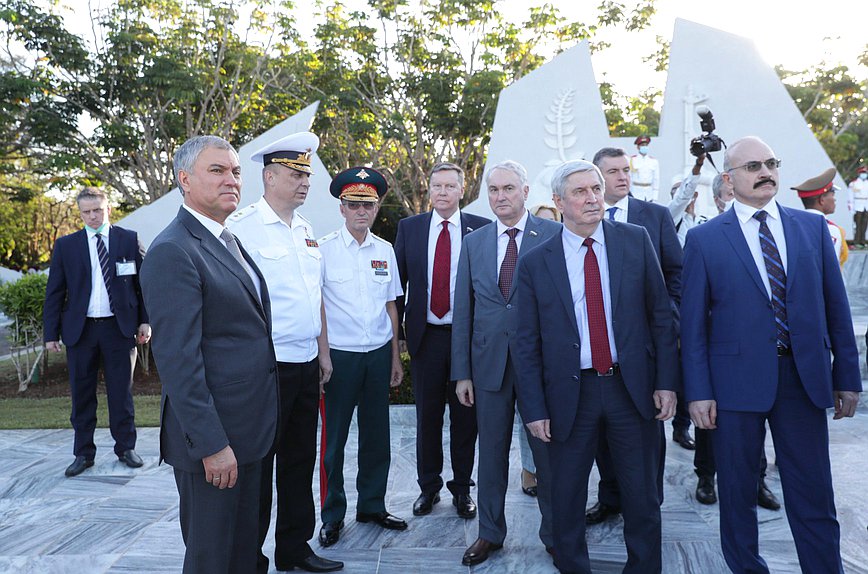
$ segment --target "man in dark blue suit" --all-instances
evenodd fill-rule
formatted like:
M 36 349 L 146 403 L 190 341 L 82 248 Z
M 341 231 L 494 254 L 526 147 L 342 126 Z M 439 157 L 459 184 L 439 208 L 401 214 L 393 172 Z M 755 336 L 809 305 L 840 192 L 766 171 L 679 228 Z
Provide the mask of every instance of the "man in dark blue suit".
M 138 273 L 142 262 L 137 233 L 109 224 L 110 208 L 105 193 L 97 188 L 84 188 L 75 199 L 86 228 L 57 240 L 53 251 L 43 313 L 46 349 L 57 352 L 61 350 L 61 342 L 66 345 L 72 404 L 71 423 L 75 432 L 74 447 L 75 460 L 65 471 L 66 477 L 76 476 L 94 464 L 96 449 L 93 438 L 96 422 L 98 369 L 102 363 L 105 380 L 111 434 L 115 441 L 114 450 L 120 461 L 133 468 L 141 467 L 143 462 L 135 451 L 136 435 L 132 394 L 133 372 L 137 354 L 136 342 L 143 344 L 150 339 L 151 333 L 140 287 Z
M 660 504 L 658 495 L 659 441 L 658 422 L 673 417 L 679 380 L 675 326 L 668 293 L 648 232 L 639 226 L 604 220 L 604 180 L 594 164 L 581 160 L 564 163 L 551 177 L 555 203 L 564 216 L 564 230 L 540 245 L 518 265 L 519 301 L 523 316 L 515 340 L 520 415 L 534 436 L 547 443 L 552 480 L 554 555 L 560 572 L 591 573 L 582 512 L 587 501 L 587 482 L 600 436 L 612 451 L 615 475 L 626 495 L 621 501 L 628 558 L 623 573 L 659 573 L 662 569 Z
M 461 405 L 455 391 L 456 381 L 450 380 L 451 356 L 451 332 L 457 271 L 462 239 L 468 233 L 490 222 L 486 218 L 460 212 L 458 204 L 464 193 L 464 172 L 457 164 L 439 163 L 431 171 L 428 189 L 433 211 L 403 219 L 399 222 L 395 250 L 403 290 L 407 295 L 398 298 L 399 323 L 403 323 L 403 338 L 411 358 L 410 364 L 417 415 L 417 476 L 421 493 L 414 504 L 413 513 L 418 516 L 429 514 L 441 497 L 443 462 L 442 431 L 445 406 L 448 401 L 450 417 L 450 449 L 453 477 L 447 484 L 458 514 L 463 518 L 476 517 L 476 506 L 468 490 L 475 484 L 472 479 L 477 431 L 475 407 Z
M 840 533 L 834 503 L 828 445 L 827 409 L 834 407 L 834 419 L 853 416 L 861 387 L 857 350 L 846 292 L 826 222 L 823 217 L 779 206 L 774 199 L 778 189 L 780 163 L 769 146 L 756 137 L 746 137 L 730 146 L 725 155 L 724 177 L 732 183 L 735 196 L 734 208 L 689 232 L 685 248 L 681 333 L 685 394 L 692 419 L 698 428 L 714 429 L 713 443 L 718 473 L 721 542 L 724 556 L 732 572 L 768 573 L 768 567 L 759 554 L 756 508 L 756 488 L 766 420 L 771 428 L 788 517 L 803 573 L 843 573 L 839 547 Z
M 595 154 L 593 162 L 601 171 L 605 184 L 604 200 L 607 220 L 630 223 L 644 227 L 648 234 L 663 273 L 677 325 L 677 309 L 680 301 L 682 250 L 670 212 L 666 207 L 633 198 L 629 194 L 631 182 L 629 157 L 622 148 L 602 148 Z M 587 511 L 586 518 L 587 524 L 597 524 L 620 513 L 621 499 L 620 490 L 612 467 L 611 456 L 605 441 L 601 441 L 596 459 L 601 478 L 598 491 L 598 502 Z M 696 448 L 689 434 L 690 419 L 685 407 L 679 402 L 673 422 L 673 439 L 683 447 L 689 449 Z M 663 500 L 663 477 L 666 446 L 664 428 L 660 424 L 660 457 L 661 465 L 658 472 L 658 490 L 661 504 Z

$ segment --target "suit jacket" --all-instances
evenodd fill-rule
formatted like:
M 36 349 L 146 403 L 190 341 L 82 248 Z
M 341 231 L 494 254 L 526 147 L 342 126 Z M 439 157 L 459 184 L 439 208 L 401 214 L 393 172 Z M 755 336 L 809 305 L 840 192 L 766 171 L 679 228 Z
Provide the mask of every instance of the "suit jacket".
M 662 269 L 668 293 L 676 307 L 680 304 L 682 284 L 682 265 L 683 251 L 669 210 L 664 206 L 647 202 L 629 197 L 628 202 L 627 222 L 644 227 L 647 231 Z
M 56 241 L 52 257 L 43 311 L 44 327 L 44 342 L 62 340 L 67 346 L 76 345 L 84 328 L 92 287 L 92 274 L 87 231 L 83 230 L 61 237 Z M 112 225 L 109 230 L 108 253 L 110 269 L 112 273 L 111 291 L 115 317 L 122 333 L 128 337 L 135 337 L 139 325 L 149 321 L 142 297 L 139 276 L 143 259 L 140 251 L 136 232 Z M 137 274 L 118 276 L 116 272 L 116 263 L 120 261 L 135 262 Z
M 259 278 L 261 286 L 261 304 L 250 276 L 216 237 L 182 207 L 177 216 L 152 244 L 142 271 L 142 283 L 146 305 L 150 309 L 154 335 L 152 346 L 162 384 L 161 427 L 161 455 L 172 467 L 189 472 L 204 472 L 201 460 L 230 445 L 239 464 L 247 464 L 262 458 L 273 444 L 277 421 L 277 387 L 276 364 L 271 337 L 270 307 L 266 282 L 253 261 L 242 247 L 242 255 Z
M 522 419 L 527 422 L 549 419 L 554 440 L 565 441 L 570 434 L 578 409 L 580 390 L 581 341 L 565 259 L 562 233 L 542 243 L 533 256 L 521 261 L 518 268 L 519 298 L 522 316 L 515 342 L 519 403 Z M 668 293 L 647 230 L 638 226 L 604 220 L 602 224 L 606 243 L 614 336 L 622 376 L 632 401 L 641 416 L 649 420 L 657 414 L 652 398 L 655 390 L 679 390 L 680 376 L 674 320 Z
M 518 281 L 514 278 L 509 296 L 505 302 L 498 286 L 497 249 L 497 225 L 493 222 L 466 236 L 463 242 L 459 263 L 453 315 L 451 380 L 471 379 L 476 387 L 489 391 L 497 391 L 502 387 L 509 351 L 515 352 L 513 338 L 519 323 L 519 303 L 515 295 Z M 524 231 L 518 257 L 519 262 L 535 247 L 561 230 L 560 224 L 528 214 L 527 224 Z
M 776 329 L 772 305 L 733 209 L 689 231 L 685 248 L 683 300 L 681 305 L 682 351 L 686 401 L 716 399 L 718 409 L 752 412 L 769 411 L 775 400 L 778 381 L 778 358 L 776 352 Z M 800 379 L 812 402 L 820 409 L 833 406 L 833 390 L 861 391 L 861 380 L 850 309 L 834 248 L 823 217 L 779 206 L 788 254 L 786 296 L 787 314 L 793 355 Z
M 399 324 L 403 324 L 403 330 L 399 334 L 401 339 L 406 339 L 410 356 L 415 355 L 418 351 L 422 341 L 427 323 L 428 301 L 430 289 L 428 282 L 428 250 L 429 231 L 433 212 L 428 212 L 400 220 L 395 243 L 395 252 L 403 291 L 407 294 L 407 284 L 410 283 L 410 292 L 405 296 L 400 296 L 397 300 Z M 461 224 L 460 234 L 462 238 L 472 231 L 485 225 L 491 221 L 482 217 L 461 212 L 460 216 Z

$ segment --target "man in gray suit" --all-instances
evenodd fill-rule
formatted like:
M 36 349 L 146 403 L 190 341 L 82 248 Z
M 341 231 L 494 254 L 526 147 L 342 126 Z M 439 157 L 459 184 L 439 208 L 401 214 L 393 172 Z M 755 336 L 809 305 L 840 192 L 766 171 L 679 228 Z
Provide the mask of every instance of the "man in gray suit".
M 162 383 L 160 457 L 172 465 L 180 498 L 180 524 L 186 548 L 183 573 L 219 573 L 256 572 L 258 545 L 258 511 L 261 461 L 273 443 L 277 420 L 277 387 L 276 362 L 271 337 L 270 305 L 266 284 L 256 265 L 223 224 L 239 204 L 241 183 L 238 155 L 228 142 L 213 135 L 191 138 L 177 150 L 174 159 L 175 176 L 185 202 L 174 221 L 154 240 L 141 273 L 141 285 L 155 335 L 152 346 Z
M 462 404 L 469 406 L 476 405 L 479 434 L 478 500 L 479 520 L 479 537 L 465 552 L 462 562 L 466 566 L 484 562 L 492 552 L 502 547 L 506 534 L 504 507 L 508 479 L 510 442 L 512 437 L 516 395 L 515 387 L 516 373 L 512 358 L 513 338 L 520 318 L 513 278 L 518 261 L 531 249 L 559 231 L 561 226 L 555 222 L 537 218 L 527 212 L 525 205 L 529 189 L 526 170 L 515 161 L 505 161 L 490 168 L 485 179 L 489 202 L 498 219 L 464 238 L 459 261 L 453 318 L 451 378 L 457 381 L 456 392 Z M 539 503 L 542 515 L 540 537 L 549 552 L 553 546 L 548 461 L 545 446 L 538 438 L 528 436 L 537 469 Z

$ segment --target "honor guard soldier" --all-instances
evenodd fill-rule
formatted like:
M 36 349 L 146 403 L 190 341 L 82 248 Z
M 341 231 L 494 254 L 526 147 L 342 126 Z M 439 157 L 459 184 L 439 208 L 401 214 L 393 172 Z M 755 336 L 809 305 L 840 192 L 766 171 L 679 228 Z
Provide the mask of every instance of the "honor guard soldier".
M 648 148 L 651 138 L 647 136 L 639 136 L 634 141 L 639 153 L 630 157 L 631 184 L 631 195 L 638 199 L 651 202 L 657 201 L 659 189 L 659 161 L 648 154 Z
M 857 170 L 857 178 L 850 182 L 849 187 L 849 206 L 853 214 L 855 227 L 854 245 L 865 245 L 866 241 L 865 234 L 868 227 L 868 166 L 862 165 Z
M 311 158 L 320 143 L 318 137 L 309 131 L 289 135 L 257 151 L 250 159 L 262 163 L 263 197 L 257 202 L 232 214 L 228 219 L 228 227 L 240 240 L 263 274 L 270 289 L 272 316 L 272 339 L 277 362 L 279 389 L 279 426 L 274 446 L 263 460 L 260 497 L 258 573 L 268 572 L 268 559 L 261 550 L 270 526 L 273 486 L 276 481 L 277 505 L 274 560 L 277 571 L 300 569 L 312 572 L 328 572 L 341 569 L 344 564 L 317 556 L 307 542 L 313 537 L 316 520 L 312 489 L 312 480 L 316 459 L 317 414 L 322 388 L 328 381 L 332 370 L 326 333 L 322 328 L 322 259 L 311 223 L 297 212 L 310 192 Z M 274 477 L 275 457 L 277 470 Z
M 829 168 L 821 174 L 802 183 L 792 188 L 798 195 L 807 211 L 821 216 L 826 220 L 839 263 L 842 267 L 848 256 L 848 250 L 846 242 L 845 230 L 826 217 L 836 211 L 836 197 L 835 193 L 839 189 L 832 183 L 837 171 L 833 168 Z
M 365 167 L 354 167 L 340 173 L 332 180 L 330 193 L 340 200 L 340 212 L 347 222 L 343 227 L 318 241 L 324 264 L 323 295 L 331 359 L 334 369 L 324 400 L 323 455 L 321 470 L 322 522 L 319 538 L 322 546 L 331 546 L 339 540 L 347 507 L 343 473 L 344 451 L 354 410 L 358 407 L 357 417 L 359 433 L 356 522 L 372 522 L 386 529 L 403 530 L 407 528 L 406 522 L 388 513 L 384 502 L 390 464 L 389 389 L 402 384 L 403 370 L 399 352 L 396 298 L 403 294 L 394 252 L 390 243 L 372 234 L 368 229 L 376 217 L 380 198 L 387 193 L 387 182 L 379 171 Z

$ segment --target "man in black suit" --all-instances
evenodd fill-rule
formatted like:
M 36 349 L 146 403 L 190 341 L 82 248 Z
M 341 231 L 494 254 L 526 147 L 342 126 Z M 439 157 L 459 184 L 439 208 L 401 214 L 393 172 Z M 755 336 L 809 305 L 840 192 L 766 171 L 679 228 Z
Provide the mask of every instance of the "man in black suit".
M 96 449 L 93 438 L 96 422 L 98 369 L 101 361 L 105 379 L 111 434 L 115 441 L 114 450 L 120 461 L 134 469 L 144 464 L 135 451 L 136 435 L 132 394 L 133 374 L 137 353 L 135 343 L 145 344 L 150 338 L 151 332 L 140 288 L 138 272 L 142 262 L 137 233 L 109 224 L 110 208 L 105 193 L 97 188 L 84 188 L 75 199 L 86 228 L 56 240 L 53 253 L 43 312 L 45 345 L 49 351 L 61 351 L 61 341 L 66 345 L 72 404 L 71 422 L 75 432 L 74 449 L 75 461 L 64 471 L 67 477 L 76 476 L 94 464 Z
M 257 567 L 260 478 L 262 460 L 275 440 L 278 401 L 276 363 L 271 334 L 271 310 L 266 282 L 254 262 L 223 223 L 238 206 L 241 186 L 240 165 L 237 154 L 230 144 L 217 136 L 199 136 L 186 141 L 174 156 L 175 175 L 185 201 L 174 221 L 155 238 L 142 271 L 143 295 L 157 333 L 152 347 L 163 386 L 160 446 L 162 458 L 172 465 L 180 499 L 180 525 L 186 547 L 184 573 L 254 573 Z
M 556 169 L 552 181 L 555 203 L 564 216 L 563 229 L 518 263 L 519 303 L 522 315 L 515 340 L 519 406 L 523 420 L 533 436 L 547 444 L 552 480 L 554 551 L 556 564 L 561 572 L 591 574 L 583 520 L 576 520 L 587 502 L 587 481 L 599 436 L 611 445 L 617 477 L 623 488 L 624 535 L 628 557 L 623 573 L 660 573 L 662 569 L 660 506 L 657 491 L 657 422 L 673 417 L 680 376 L 674 321 L 663 277 L 647 232 L 639 226 L 604 220 L 603 183 L 599 170 L 588 161 L 569 161 Z
M 662 270 L 677 326 L 677 308 L 680 302 L 682 257 L 683 253 L 671 215 L 665 206 L 630 198 L 630 163 L 625 151 L 619 148 L 603 148 L 595 154 L 593 162 L 601 171 L 605 181 L 605 218 L 610 221 L 626 222 L 644 227 L 648 233 Z M 605 440 L 601 440 L 598 449 L 597 464 L 601 477 L 598 493 L 598 502 L 587 511 L 586 520 L 588 524 L 597 524 L 620 513 L 621 498 L 608 447 Z M 695 448 L 687 432 L 690 422 L 689 416 L 682 406 L 673 423 L 674 430 L 673 439 L 686 448 Z M 658 481 L 658 493 L 661 504 L 663 500 L 663 474 L 665 458 L 665 436 L 661 423 Z
M 417 476 L 421 493 L 414 504 L 413 513 L 418 516 L 429 514 L 440 499 L 439 492 L 443 485 L 442 473 L 443 465 L 442 431 L 445 405 L 449 403 L 450 423 L 450 448 L 453 477 L 446 485 L 453 496 L 453 503 L 462 519 L 476 517 L 476 506 L 468 491 L 474 483 L 471 477 L 477 432 L 475 407 L 461 405 L 455 392 L 455 381 L 450 380 L 451 335 L 456 276 L 462 239 L 466 234 L 488 223 L 488 219 L 460 212 L 458 204 L 464 193 L 464 172 L 457 164 L 439 163 L 430 171 L 429 194 L 433 210 L 429 212 L 403 219 L 399 222 L 395 250 L 402 286 L 407 296 L 398 298 L 399 322 L 403 323 L 404 340 L 411 357 L 411 369 L 417 416 Z

